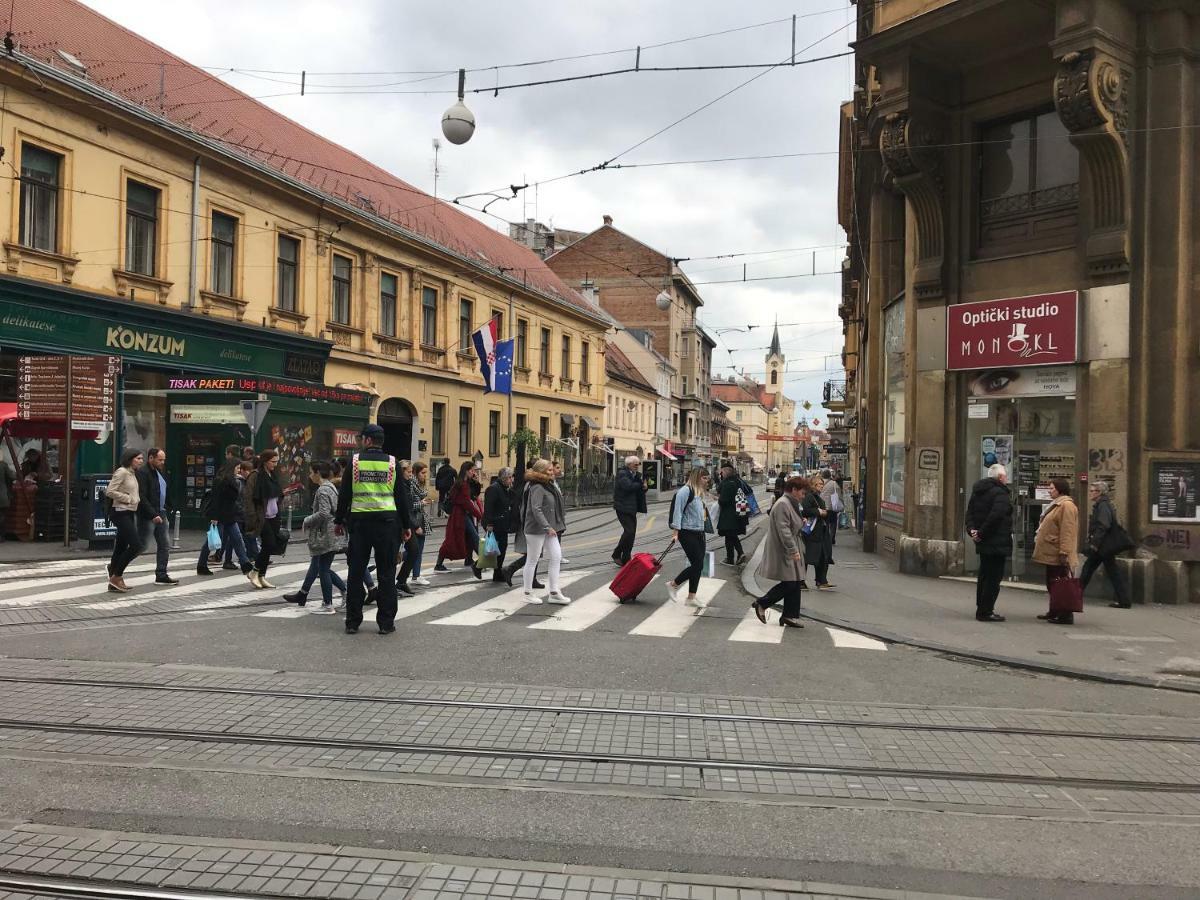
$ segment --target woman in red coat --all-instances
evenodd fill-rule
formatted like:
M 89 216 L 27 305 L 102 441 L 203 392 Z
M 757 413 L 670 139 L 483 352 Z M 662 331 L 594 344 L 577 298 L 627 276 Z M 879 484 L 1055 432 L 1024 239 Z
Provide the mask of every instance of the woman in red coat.
M 482 503 L 473 495 L 473 485 L 478 483 L 480 470 L 475 462 L 468 460 L 463 462 L 448 497 L 450 514 L 443 542 L 440 548 L 434 572 L 446 572 L 450 570 L 443 564 L 446 559 L 463 559 L 466 566 L 473 566 L 473 557 L 478 545 L 478 524 L 483 514 Z

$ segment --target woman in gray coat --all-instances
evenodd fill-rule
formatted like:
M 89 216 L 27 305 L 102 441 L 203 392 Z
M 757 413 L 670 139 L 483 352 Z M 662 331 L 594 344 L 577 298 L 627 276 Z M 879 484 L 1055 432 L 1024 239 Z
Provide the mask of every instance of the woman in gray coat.
M 766 624 L 766 609 L 783 599 L 784 609 L 779 625 L 783 627 L 803 628 L 803 624 L 798 620 L 801 601 L 801 585 L 805 572 L 804 548 L 802 526 L 804 521 L 800 509 L 800 501 L 805 485 L 804 479 L 793 477 L 786 482 L 782 496 L 771 508 L 767 533 L 764 539 L 764 554 L 760 574 L 765 578 L 778 582 L 765 596 L 755 601 L 752 607 L 760 622 Z
M 534 592 L 533 584 L 538 562 L 544 552 L 547 558 L 549 594 L 546 602 L 566 606 L 570 601 L 560 590 L 559 579 L 562 556 L 560 538 L 566 527 L 563 497 L 553 479 L 550 461 L 538 458 L 526 475 L 526 486 L 522 501 L 522 521 L 527 551 L 523 574 L 524 599 L 531 603 L 542 603 L 542 599 Z
M 311 557 L 309 569 L 299 591 L 284 596 L 285 600 L 304 606 L 313 582 L 319 578 L 322 594 L 322 604 L 310 611 L 320 614 L 335 614 L 332 592 L 336 586 L 343 599 L 346 593 L 346 584 L 331 568 L 337 552 L 346 549 L 346 536 L 335 533 L 334 518 L 337 506 L 337 490 L 331 480 L 333 467 L 327 462 L 319 461 L 311 463 L 310 480 L 314 487 L 312 513 L 304 519 L 303 526 L 306 531 L 308 546 Z

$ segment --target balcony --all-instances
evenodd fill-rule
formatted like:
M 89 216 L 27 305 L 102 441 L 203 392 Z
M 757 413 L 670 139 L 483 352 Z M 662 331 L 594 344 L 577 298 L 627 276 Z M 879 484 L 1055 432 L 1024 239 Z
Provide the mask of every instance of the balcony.
M 823 405 L 832 412 L 840 412 L 846 410 L 847 400 L 847 385 L 845 380 L 825 381 L 823 392 Z

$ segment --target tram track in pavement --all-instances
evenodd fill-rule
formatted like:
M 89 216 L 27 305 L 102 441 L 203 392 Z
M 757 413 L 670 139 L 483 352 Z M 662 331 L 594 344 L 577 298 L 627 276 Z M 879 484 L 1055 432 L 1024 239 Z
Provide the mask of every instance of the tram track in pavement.
M 1162 759 L 1184 765 L 1194 753 L 1163 747 L 1159 769 L 1144 769 L 1145 777 L 1127 778 L 1119 769 L 1128 742 L 1196 746 L 1200 737 L 1154 734 L 1113 733 L 945 723 L 927 724 L 759 716 L 708 712 L 458 700 L 428 697 L 362 697 L 343 694 L 189 685 L 151 685 L 137 682 L 4 676 L 0 682 L 66 688 L 45 698 L 52 708 L 70 710 L 66 718 L 0 715 L 0 733 L 15 733 L 28 742 L 30 733 L 208 746 L 278 748 L 281 757 L 305 750 L 366 754 L 419 755 L 425 758 L 521 761 L 576 765 L 691 770 L 700 774 L 745 773 L 791 777 L 905 779 L 917 782 L 957 782 L 1200 795 L 1200 782 L 1159 779 Z M 893 764 L 914 758 L 906 753 L 877 755 L 866 741 L 861 752 L 829 744 L 829 729 L 893 731 L 910 735 L 916 759 L 936 759 L 935 766 Z M 1027 758 L 1017 765 L 1026 771 L 997 771 L 961 765 L 964 738 L 945 735 L 985 736 Z M 1088 742 L 1074 751 L 1090 757 L 1089 775 L 1036 765 L 1053 750 L 1035 742 L 1049 740 Z M 442 708 L 423 721 L 387 720 L 363 705 Z M 237 698 L 226 706 L 180 704 L 179 695 Z M 32 708 L 38 698 L 16 693 L 0 698 L 0 707 Z M 229 723 L 219 728 L 171 726 L 172 716 L 186 725 L 197 717 Z M 159 695 L 152 700 L 113 697 L 113 690 Z M 153 725 L 123 723 L 123 708 L 131 711 Z M 688 734 L 678 734 L 681 719 L 706 724 Z M 333 709 L 340 704 L 355 704 L 357 711 L 344 716 Z M 805 740 L 814 748 L 786 759 Z M 109 721 L 78 721 L 98 713 Z M 245 723 L 275 716 L 259 728 Z M 255 705 L 255 701 L 279 701 L 283 706 Z M 657 740 L 659 753 L 645 750 Z M 772 748 L 754 756 L 754 747 Z M 795 731 L 763 732 L 770 727 Z M 581 735 L 591 727 L 591 740 Z
M 11 892 L 17 896 L 44 898 L 48 900 L 63 900 L 67 898 L 89 900 L 241 900 L 270 900 L 281 895 L 178 890 L 150 887 L 142 887 L 126 882 L 47 876 L 25 875 L 0 871 L 0 892 Z

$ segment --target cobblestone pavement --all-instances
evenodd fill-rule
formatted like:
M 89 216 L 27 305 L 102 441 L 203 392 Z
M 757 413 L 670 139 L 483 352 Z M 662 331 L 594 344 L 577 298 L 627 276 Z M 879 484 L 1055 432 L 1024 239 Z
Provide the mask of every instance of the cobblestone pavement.
M 776 802 L 915 806 L 1102 820 L 1115 816 L 1200 818 L 1200 721 L 1189 719 L 773 701 L 744 698 L 415 683 L 391 678 L 355 678 L 104 664 L 0 660 L 0 754 L 135 766 L 403 781 L 467 782 L 549 786 L 556 789 L 732 799 L 751 796 Z
M 347 900 L 481 900 L 486 897 L 521 900 L 819 900 L 938 900 L 938 895 L 835 885 L 592 869 L 568 866 L 517 866 L 496 860 L 440 860 L 354 848 L 249 842 L 222 842 L 183 837 L 25 826 L 0 833 L 0 888 L 6 875 L 45 879 L 46 887 L 35 892 L 0 892 L 0 900 L 20 900 L 63 896 L 52 892 L 55 878 L 76 882 L 106 882 L 121 886 L 218 893 L 230 897 L 343 898 Z

